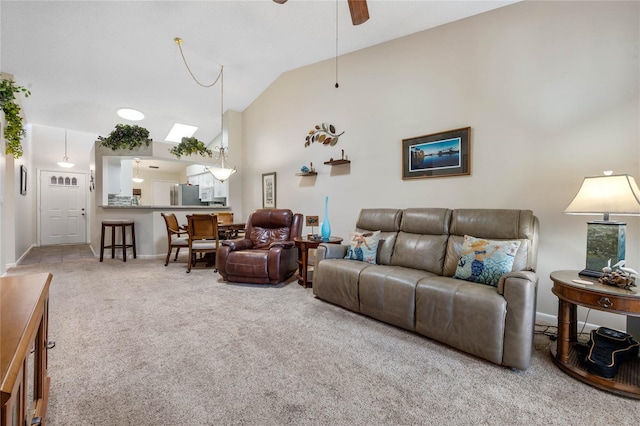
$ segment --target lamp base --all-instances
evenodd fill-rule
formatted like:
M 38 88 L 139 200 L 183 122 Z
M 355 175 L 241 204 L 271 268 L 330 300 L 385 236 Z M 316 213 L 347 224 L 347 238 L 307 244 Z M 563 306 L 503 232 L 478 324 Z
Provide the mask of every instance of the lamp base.
M 626 223 L 609 221 L 588 221 L 587 240 L 586 267 L 580 274 L 594 277 L 598 277 L 602 275 L 602 268 L 615 264 L 625 259 L 626 227 Z
M 603 274 L 603 272 L 602 271 L 598 271 L 587 269 L 585 269 L 581 271 L 580 270 L 579 275 L 584 276 L 595 278 L 600 278 Z

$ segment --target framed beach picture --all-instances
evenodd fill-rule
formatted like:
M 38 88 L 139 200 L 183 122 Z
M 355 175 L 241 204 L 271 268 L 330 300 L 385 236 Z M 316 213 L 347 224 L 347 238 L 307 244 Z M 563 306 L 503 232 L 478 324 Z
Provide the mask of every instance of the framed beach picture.
M 402 179 L 409 179 L 466 175 L 470 175 L 470 127 L 466 127 L 402 140 Z
M 276 172 L 262 174 L 262 180 L 263 208 L 276 208 Z

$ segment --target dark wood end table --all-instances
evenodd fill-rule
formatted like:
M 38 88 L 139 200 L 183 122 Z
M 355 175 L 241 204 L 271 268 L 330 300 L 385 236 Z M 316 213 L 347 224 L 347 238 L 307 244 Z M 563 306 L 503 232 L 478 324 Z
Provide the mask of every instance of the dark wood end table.
M 295 245 L 298 249 L 298 258 L 297 262 L 299 266 L 299 272 L 297 276 L 299 285 L 300 284 L 306 288 L 311 286 L 312 284 L 310 280 L 308 280 L 308 250 L 317 248 L 321 243 L 332 244 L 340 244 L 343 240 L 342 238 L 333 236 L 326 240 L 312 240 L 305 238 L 294 238 Z
M 607 379 L 590 373 L 581 366 L 581 361 L 574 346 L 577 341 L 577 306 L 581 306 L 604 311 L 631 316 L 640 317 L 640 293 L 598 283 L 597 279 L 578 275 L 578 271 L 564 271 L 553 271 L 550 277 L 553 282 L 552 292 L 559 298 L 558 317 L 558 339 L 550 348 L 553 361 L 562 370 L 575 378 L 600 389 L 631 398 L 640 399 L 640 358 L 629 361 L 621 365 L 614 379 Z M 573 280 L 582 280 L 592 284 L 577 283 Z

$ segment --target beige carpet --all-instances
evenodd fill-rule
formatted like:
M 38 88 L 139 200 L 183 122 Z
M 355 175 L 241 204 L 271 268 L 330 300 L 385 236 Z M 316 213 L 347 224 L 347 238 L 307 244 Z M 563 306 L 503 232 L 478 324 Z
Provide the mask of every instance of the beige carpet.
M 524 373 L 502 368 L 419 336 L 315 299 L 310 289 L 304 289 L 294 281 L 278 286 L 235 285 L 219 282 L 219 275 L 200 267 L 186 275 L 184 264 L 173 263 L 164 268 L 162 260 L 108 260 L 101 264 L 96 259 L 81 259 L 65 263 L 22 266 L 9 270 L 10 275 L 49 271 L 53 273 L 50 303 L 50 337 L 57 345 L 50 351 L 49 370 L 52 381 L 48 419 L 51 426 L 90 425 L 230 425 L 331 424 L 342 425 L 475 424 L 534 425 L 615 425 L 640 423 L 640 401 L 623 398 L 592 388 L 565 375 L 551 363 L 545 336 L 537 336 L 532 367 Z

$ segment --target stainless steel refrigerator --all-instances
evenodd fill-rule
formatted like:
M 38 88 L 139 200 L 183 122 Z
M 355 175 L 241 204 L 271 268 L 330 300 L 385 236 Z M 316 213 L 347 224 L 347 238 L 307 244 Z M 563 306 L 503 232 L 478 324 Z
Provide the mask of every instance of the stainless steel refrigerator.
M 203 205 L 200 199 L 199 195 L 199 185 L 178 184 L 172 187 L 171 190 L 171 205 Z

